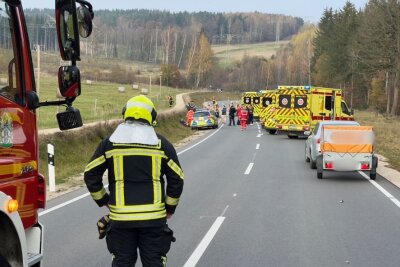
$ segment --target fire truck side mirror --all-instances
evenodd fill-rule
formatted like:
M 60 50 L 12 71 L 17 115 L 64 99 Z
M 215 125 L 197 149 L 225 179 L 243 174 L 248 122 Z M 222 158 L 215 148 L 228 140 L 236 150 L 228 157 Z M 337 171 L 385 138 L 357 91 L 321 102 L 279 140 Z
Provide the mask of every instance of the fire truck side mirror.
M 94 15 L 93 11 L 92 10 L 92 6 L 88 3 L 86 1 L 86 6 L 82 4 L 81 6 L 77 8 L 78 27 L 80 36 L 83 38 L 86 38 L 90 36 L 92 31 L 92 22 Z M 78 3 L 81 0 L 77 0 Z
M 80 54 L 79 37 L 77 17 L 76 6 L 75 0 L 56 0 L 56 23 L 58 39 L 59 47 L 61 56 L 63 60 L 70 61 L 80 61 Z
M 73 108 L 75 107 L 69 106 L 71 107 L 67 107 L 66 111 L 58 113 L 56 116 L 60 131 L 61 130 L 67 130 L 77 128 L 82 126 L 83 125 L 81 115 L 79 109 Z
M 80 95 L 81 93 L 81 87 L 80 72 L 77 66 L 63 66 L 59 68 L 58 75 L 58 80 L 60 93 L 63 97 L 68 98 L 74 98 Z
M 94 16 L 93 10 L 91 5 L 89 2 L 82 0 L 56 0 L 56 6 L 55 10 L 58 41 L 62 59 L 66 61 L 80 61 L 80 43 L 79 38 L 80 34 L 84 38 L 90 36 L 92 29 L 92 20 Z M 80 7 L 76 8 L 76 2 L 80 3 Z

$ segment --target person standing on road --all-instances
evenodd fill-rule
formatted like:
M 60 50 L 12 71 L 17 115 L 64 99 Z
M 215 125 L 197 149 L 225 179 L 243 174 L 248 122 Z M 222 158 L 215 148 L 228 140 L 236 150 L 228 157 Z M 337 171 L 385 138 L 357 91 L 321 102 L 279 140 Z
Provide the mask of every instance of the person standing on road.
M 241 121 L 241 114 L 242 108 L 238 103 L 236 109 L 236 114 L 238 118 L 237 123 L 237 125 L 240 125 Z
M 156 118 L 156 111 L 152 101 L 145 96 L 141 95 L 131 98 L 123 109 L 124 122 L 118 126 L 111 136 L 101 142 L 85 169 L 84 178 L 87 187 L 94 201 L 100 206 L 107 206 L 110 212 L 108 220 L 99 220 L 108 224 L 106 239 L 108 249 L 113 256 L 112 267 L 135 266 L 137 258 L 137 248 L 140 253 L 142 263 L 144 267 L 159 267 L 166 266 L 166 255 L 174 238 L 173 233 L 168 227 L 166 222 L 174 213 L 183 189 L 184 177 L 176 152 L 172 144 L 164 137 L 156 133 L 152 126 Z M 108 169 L 109 195 L 103 185 L 102 178 L 106 170 Z
M 233 125 L 234 127 L 235 125 L 235 118 L 236 110 L 232 102 L 229 109 L 229 126 Z
M 221 119 L 222 123 L 226 124 L 226 119 L 227 109 L 225 105 L 223 105 L 223 107 L 221 111 Z
M 241 130 L 246 130 L 248 117 L 248 112 L 246 108 L 242 108 L 240 112 L 240 116 Z
M 253 125 L 254 116 L 254 112 L 253 107 L 249 107 L 248 113 L 249 115 L 249 124 L 252 125 Z

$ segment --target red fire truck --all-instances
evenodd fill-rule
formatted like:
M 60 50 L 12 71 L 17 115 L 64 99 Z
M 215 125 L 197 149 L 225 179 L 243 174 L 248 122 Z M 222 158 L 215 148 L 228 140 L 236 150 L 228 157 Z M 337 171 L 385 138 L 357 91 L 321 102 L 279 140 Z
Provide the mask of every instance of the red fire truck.
M 0 0 L 0 23 L 1 27 L 0 38 L 0 266 L 40 266 L 43 255 L 43 228 L 38 219 L 38 210 L 45 207 L 46 194 L 45 179 L 38 171 L 38 135 L 35 110 L 42 106 L 62 105 L 66 106 L 66 110 L 56 115 L 61 130 L 71 129 L 81 126 L 82 122 L 79 110 L 73 108 L 72 104 L 81 91 L 80 74 L 76 62 L 80 60 L 79 37 L 88 37 L 92 29 L 93 10 L 91 4 L 82 0 L 55 0 L 55 11 L 58 42 L 62 59 L 70 63 L 59 68 L 58 74 L 59 90 L 64 99 L 59 101 L 41 102 L 36 92 L 29 40 L 23 11 L 20 0 Z

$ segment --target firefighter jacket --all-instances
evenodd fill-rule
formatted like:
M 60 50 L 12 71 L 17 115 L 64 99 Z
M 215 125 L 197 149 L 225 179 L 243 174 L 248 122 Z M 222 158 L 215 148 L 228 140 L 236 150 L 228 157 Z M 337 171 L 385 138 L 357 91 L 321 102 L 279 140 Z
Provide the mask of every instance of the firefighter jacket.
M 183 187 L 184 176 L 175 150 L 171 143 L 164 136 L 153 134 L 158 140 L 158 144 L 152 145 L 125 143 L 120 144 L 111 142 L 109 137 L 102 141 L 95 152 L 85 170 L 84 179 L 91 196 L 99 206 L 108 205 L 110 210 L 110 218 L 114 226 L 123 227 L 156 227 L 165 224 L 167 213 L 173 214 L 178 204 Z M 108 169 L 109 191 L 108 195 L 103 185 L 102 178 L 107 168 Z M 164 175 L 167 181 L 165 186 Z

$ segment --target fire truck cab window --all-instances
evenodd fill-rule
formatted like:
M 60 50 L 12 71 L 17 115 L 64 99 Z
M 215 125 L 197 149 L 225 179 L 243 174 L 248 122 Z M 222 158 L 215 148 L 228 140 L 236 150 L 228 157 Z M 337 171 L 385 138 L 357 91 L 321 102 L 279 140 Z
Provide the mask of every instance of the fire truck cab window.
M 0 96 L 5 97 L 13 101 L 15 101 L 18 95 L 19 91 L 16 78 L 16 63 L 14 57 L 16 49 L 15 48 L 13 22 L 9 10 L 9 6 L 4 2 L 0 0 L 0 29 L 1 27 L 0 36 Z

